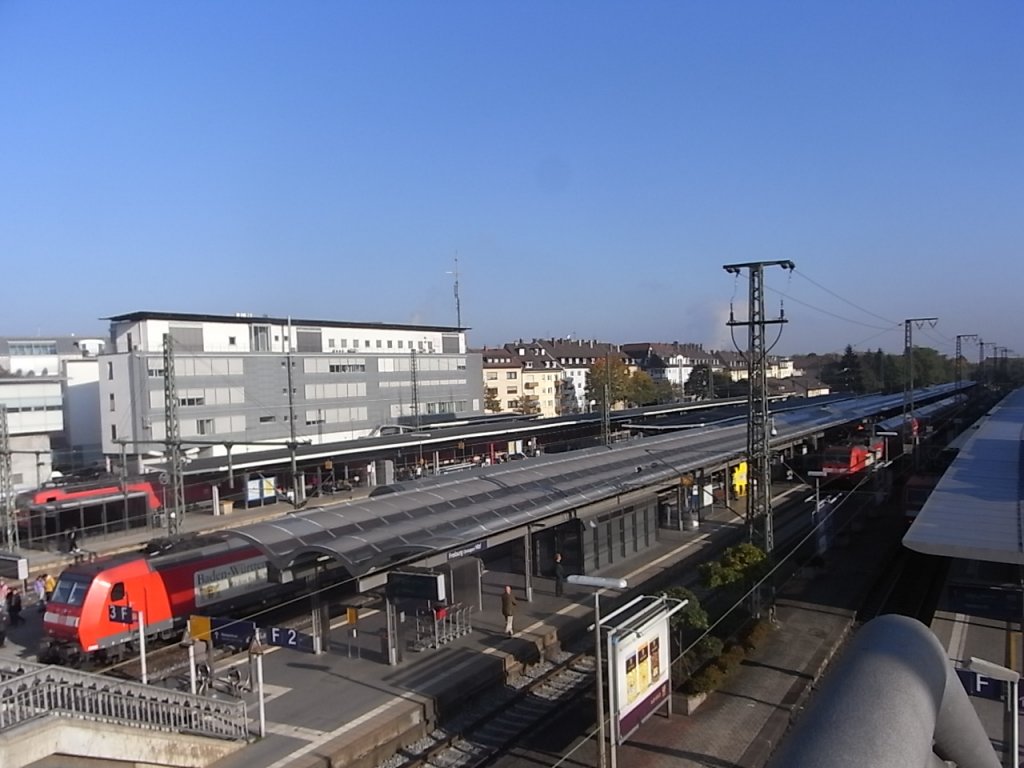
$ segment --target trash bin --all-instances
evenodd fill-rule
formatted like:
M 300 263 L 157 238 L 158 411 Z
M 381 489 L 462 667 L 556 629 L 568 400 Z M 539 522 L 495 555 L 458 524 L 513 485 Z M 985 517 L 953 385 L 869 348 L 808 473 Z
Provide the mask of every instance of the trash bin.
M 220 503 L 220 515 L 227 515 L 233 513 L 234 504 L 234 500 L 222 500 Z

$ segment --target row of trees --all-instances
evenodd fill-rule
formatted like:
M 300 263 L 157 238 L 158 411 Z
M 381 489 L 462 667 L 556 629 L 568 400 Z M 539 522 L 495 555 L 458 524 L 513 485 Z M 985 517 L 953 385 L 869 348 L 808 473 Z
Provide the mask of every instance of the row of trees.
M 596 412 L 604 410 L 606 401 L 631 407 L 680 401 L 683 396 L 702 398 L 712 395 L 721 398 L 747 395 L 747 380 L 732 381 L 727 373 L 710 370 L 708 365 L 696 365 L 682 389 L 667 381 L 654 379 L 644 371 L 631 372 L 620 358 L 606 358 L 597 361 L 590 369 L 585 396 Z M 905 356 L 885 353 L 880 349 L 874 352 L 856 352 L 848 345 L 843 354 L 809 355 L 805 364 L 806 373 L 817 378 L 834 392 L 866 393 L 903 391 L 908 379 Z M 952 382 L 956 375 L 954 360 L 929 347 L 915 347 L 913 357 L 913 382 L 916 387 Z M 961 376 L 966 380 L 980 378 L 987 382 L 1009 385 L 1024 385 L 1024 361 L 1016 359 L 999 361 L 989 360 L 980 377 L 978 364 L 961 360 Z M 576 407 L 575 391 L 560 389 L 557 396 L 560 413 L 571 413 Z M 518 411 L 526 415 L 541 412 L 537 396 L 526 393 L 520 398 Z M 488 411 L 496 412 L 500 406 L 497 394 L 486 394 L 485 406 Z

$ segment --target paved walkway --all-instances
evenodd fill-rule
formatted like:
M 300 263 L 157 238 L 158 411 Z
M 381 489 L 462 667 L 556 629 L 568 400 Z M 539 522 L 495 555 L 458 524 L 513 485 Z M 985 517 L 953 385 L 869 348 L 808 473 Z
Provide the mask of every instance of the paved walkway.
M 862 530 L 850 537 L 848 546 L 828 552 L 828 567 L 822 572 L 806 570 L 780 589 L 774 630 L 720 690 L 710 695 L 692 716 L 652 717 L 619 751 L 619 764 L 639 768 L 761 768 L 784 737 L 795 714 L 799 712 L 830 659 L 841 647 L 853 627 L 857 606 L 875 578 L 881 552 L 877 543 L 897 541 L 904 523 L 897 515 L 870 519 Z M 676 696 L 676 712 L 682 712 L 683 698 Z

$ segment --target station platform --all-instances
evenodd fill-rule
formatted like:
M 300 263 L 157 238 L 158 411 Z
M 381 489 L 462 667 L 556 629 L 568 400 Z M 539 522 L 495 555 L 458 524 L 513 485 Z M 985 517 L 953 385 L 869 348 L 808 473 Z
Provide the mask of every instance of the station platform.
M 316 766 L 376 766 L 399 745 L 412 742 L 476 692 L 501 683 L 516 670 L 584 632 L 593 615 L 593 591 L 567 585 L 563 597 L 555 597 L 551 580 L 533 579 L 533 602 L 524 601 L 522 575 L 493 570 L 484 573 L 484 609 L 473 616 L 473 633 L 438 648 L 414 653 L 406 649 L 398 665 L 387 666 L 379 635 L 385 621 L 380 613 L 361 614 L 354 637 L 345 621 L 333 622 L 328 653 L 317 656 L 284 649 L 270 649 L 264 659 L 267 736 L 217 762 L 215 768 L 312 768 Z M 826 569 L 802 572 L 779 588 L 773 633 L 729 680 L 688 717 L 683 696 L 674 694 L 673 717 L 652 716 L 617 753 L 621 765 L 659 768 L 719 765 L 761 768 L 783 737 L 828 663 L 855 626 L 856 607 L 878 573 L 880 541 L 893 541 L 904 524 L 899 514 L 874 516 L 839 548 L 829 551 Z M 664 531 L 657 549 L 602 569 L 601 575 L 659 586 L 682 583 L 706 557 L 704 549 L 742 535 L 742 521 L 728 509 L 716 508 L 696 531 Z M 42 617 L 28 606 L 25 625 L 11 628 L 5 654 L 34 658 Z M 499 596 L 505 584 L 512 585 L 518 601 L 514 638 L 505 637 Z M 582 740 L 567 746 L 573 765 L 594 765 L 596 758 L 595 742 Z M 288 514 L 290 504 L 278 510 L 247 511 L 229 521 L 231 526 L 257 519 L 255 515 Z M 142 544 L 127 537 L 103 542 L 103 551 L 118 551 Z M 246 698 L 255 731 L 258 708 L 254 693 Z M 558 757 L 530 755 L 531 765 L 555 764 Z M 602 608 L 615 605 L 616 595 L 602 593 Z M 208 516 L 206 523 L 229 522 Z M 45 567 L 59 572 L 59 561 Z

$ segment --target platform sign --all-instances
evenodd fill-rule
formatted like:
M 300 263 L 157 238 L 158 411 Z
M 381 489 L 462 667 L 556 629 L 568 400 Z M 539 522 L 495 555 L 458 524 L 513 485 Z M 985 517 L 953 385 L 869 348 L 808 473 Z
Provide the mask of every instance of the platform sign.
M 959 668 L 955 670 L 957 675 L 969 696 L 999 701 L 1006 700 L 1008 684 L 1004 682 L 970 670 Z M 1019 706 L 1024 710 L 1024 696 L 1019 696 Z
M 225 645 L 240 648 L 248 647 L 251 642 L 256 630 L 256 624 L 253 622 L 227 618 L 210 618 L 211 635 L 215 645 Z
M 314 653 L 314 645 L 312 636 L 287 627 L 269 627 L 261 629 L 262 640 L 266 644 L 310 653 Z
M 412 572 L 394 572 L 388 573 L 387 594 L 389 598 L 402 598 L 441 602 L 446 601 L 446 592 L 444 575 L 440 573 Z
M 115 623 L 132 624 L 134 621 L 134 614 L 131 605 L 120 605 L 110 604 L 108 607 L 108 620 Z

